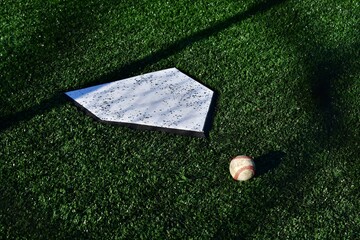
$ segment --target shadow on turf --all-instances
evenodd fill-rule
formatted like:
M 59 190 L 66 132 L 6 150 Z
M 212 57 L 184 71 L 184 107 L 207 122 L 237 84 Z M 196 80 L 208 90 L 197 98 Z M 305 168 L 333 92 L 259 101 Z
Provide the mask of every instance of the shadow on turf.
M 354 61 L 359 55 L 358 42 L 351 45 L 339 44 L 337 48 L 329 48 L 320 44 L 319 35 L 322 29 L 317 29 L 304 18 L 298 18 L 301 14 L 295 11 L 289 13 L 294 19 L 291 25 L 284 23 L 284 27 L 278 28 L 279 22 L 274 21 L 273 29 L 277 30 L 280 37 L 286 39 L 289 49 L 294 48 L 302 61 L 306 74 L 305 81 L 300 83 L 298 89 L 294 89 L 294 96 L 306 111 L 315 117 L 308 122 L 309 130 L 295 138 L 287 144 L 286 165 L 286 173 L 280 180 L 272 179 L 271 184 L 274 194 L 267 196 L 260 205 L 253 205 L 249 202 L 251 211 L 247 212 L 242 206 L 233 206 L 232 214 L 221 223 L 214 239 L 250 239 L 254 229 L 259 225 L 259 230 L 255 230 L 259 235 L 268 225 L 283 224 L 280 220 L 268 217 L 267 209 L 271 209 L 275 206 L 281 206 L 284 212 L 298 216 L 299 205 L 303 204 L 308 191 L 313 191 L 316 174 L 322 170 L 321 164 L 314 164 L 314 155 L 322 151 L 322 149 L 336 144 L 340 141 L 346 142 L 345 135 L 351 135 L 345 131 L 350 127 L 345 125 L 341 111 L 341 104 L 339 92 L 344 94 L 355 84 L 341 80 L 344 74 L 357 74 L 359 71 Z M 274 151 L 254 159 L 257 167 L 257 175 L 263 175 L 276 168 L 285 156 L 286 153 Z M 257 197 L 261 199 L 263 195 L 262 190 L 254 191 L 250 198 Z M 245 216 L 249 219 L 248 224 L 239 225 L 239 220 Z M 314 124 L 319 124 L 319 128 L 311 129 Z M 260 214 L 261 222 L 258 221 Z M 334 140 L 339 141 L 334 144 Z
M 57 57 L 61 57 L 73 52 L 79 42 L 86 37 L 88 33 L 95 31 L 99 27 L 95 21 L 93 9 L 89 7 L 85 8 L 83 4 L 79 5 L 75 4 L 50 4 L 38 9 L 38 13 L 36 14 L 29 10 L 28 15 L 33 14 L 40 16 L 36 25 L 32 30 L 31 34 L 22 37 L 25 43 L 21 45 L 14 44 L 19 39 L 12 39 L 5 43 L 5 49 L 4 58 L 6 61 L 4 65 L 0 65 L 0 69 L 3 73 L 0 83 L 3 98 L 2 102 L 4 110 L 0 114 L 0 131 L 12 126 L 21 121 L 26 121 L 37 115 L 42 114 L 57 106 L 62 106 L 65 102 L 61 92 L 52 92 L 49 97 L 37 102 L 33 95 L 38 91 L 42 91 L 49 86 L 44 80 L 44 77 L 53 71 L 51 64 Z M 26 102 L 36 102 L 33 106 L 21 111 L 15 112 L 16 108 L 14 101 L 19 103 L 19 99 Z M 12 109 L 14 113 L 3 116 L 4 112 L 10 112 Z
M 256 167 L 256 176 L 261 176 L 278 167 L 280 164 L 282 160 L 286 155 L 284 152 L 280 151 L 272 151 L 268 153 L 258 157 L 254 158 L 254 160 Z
M 163 49 L 158 51 L 139 60 L 130 63 L 114 71 L 107 74 L 93 82 L 87 84 L 89 85 L 87 86 L 116 80 L 131 76 L 145 67 L 154 64 L 179 52 L 190 46 L 196 42 L 206 39 L 232 26 L 253 16 L 253 15 L 265 12 L 287 1 L 288 0 L 269 0 L 265 1 L 260 1 L 247 9 L 246 11 L 235 15 L 210 27 L 179 40 Z M 62 93 L 58 93 L 47 99 L 43 100 L 37 105 L 22 111 L 6 116 L 1 119 L 0 131 L 6 129 L 19 122 L 28 120 L 37 115 L 42 114 L 48 111 L 52 108 L 56 107 L 65 103 L 64 97 L 60 96 Z M 54 31 L 58 28 L 54 27 L 48 27 L 47 29 L 52 33 L 51 37 L 54 35 L 66 39 L 66 34 L 58 34 Z M 49 56 L 46 50 L 41 50 L 39 57 L 45 62 Z M 69 28 L 65 32 L 73 33 L 73 29 Z M 59 39 L 53 39 L 55 44 Z M 27 69 L 29 65 L 25 65 L 25 69 Z M 30 61 L 27 64 L 31 64 L 34 62 Z M 31 60 L 31 55 L 27 57 Z M 82 24 L 81 27 L 85 25 L 86 24 Z
M 322 29 L 318 29 L 316 24 L 312 24 L 307 18 L 303 18 L 299 19 L 300 13 L 296 11 L 292 12 L 294 20 L 293 24 L 289 25 L 285 24 L 283 28 L 277 28 L 276 25 L 272 28 L 277 30 L 279 36 L 285 39 L 289 43 L 289 47 L 295 47 L 299 59 L 303 59 L 302 65 L 307 71 L 307 79 L 298 89 L 294 89 L 294 95 L 307 111 L 314 113 L 313 117 L 314 122 L 320 123 L 320 127 L 313 137 L 318 143 L 319 147 L 328 147 L 334 144 L 343 144 L 349 127 L 343 122 L 345 117 L 342 112 L 345 106 L 341 101 L 342 95 L 354 87 L 355 82 L 346 81 L 341 78 L 345 75 L 356 74 L 360 73 L 358 67 L 354 60 L 359 58 L 359 41 L 355 41 L 350 44 L 345 41 L 343 41 L 334 48 L 327 46 L 326 41 L 319 40 L 323 31 Z M 360 29 L 358 28 L 353 30 L 359 33 Z M 336 143 L 332 142 L 336 139 Z
M 106 82 L 110 80 L 115 80 L 120 78 L 118 77 L 126 77 L 140 70 L 146 66 L 154 64 L 179 52 L 197 42 L 208 38 L 211 36 L 215 35 L 231 26 L 247 19 L 256 14 L 259 14 L 267 11 L 274 7 L 283 3 L 288 0 L 268 0 L 266 1 L 261 1 L 255 4 L 248 9 L 244 12 L 235 15 L 210 27 L 193 34 L 189 36 L 179 40 L 171 44 L 165 48 L 156 52 L 136 61 L 130 63 L 117 70 L 110 73 L 97 80 L 96 83 Z
M 331 145 L 331 141 L 338 136 L 346 133 L 347 129 L 344 123 L 344 117 L 341 112 L 343 109 L 339 106 L 341 97 L 338 91 L 347 92 L 353 84 L 349 82 L 345 83 L 341 81 L 341 77 L 345 72 L 345 68 L 349 66 L 350 64 L 348 60 L 352 58 L 352 56 L 347 56 L 336 51 L 333 51 L 323 54 L 328 57 L 328 60 L 316 62 L 313 67 L 313 73 L 309 80 L 311 99 L 315 107 L 315 112 L 319 116 L 318 120 L 322 125 L 321 132 L 315 135 L 316 140 L 323 145 L 327 143 Z

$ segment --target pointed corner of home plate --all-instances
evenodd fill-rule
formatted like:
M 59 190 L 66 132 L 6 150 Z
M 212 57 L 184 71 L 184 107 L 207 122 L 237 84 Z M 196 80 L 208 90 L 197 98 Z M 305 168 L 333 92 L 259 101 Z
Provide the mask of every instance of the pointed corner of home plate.
M 112 82 L 67 92 L 65 94 L 69 97 L 79 106 L 96 119 L 106 123 L 117 124 L 139 129 L 156 130 L 199 137 L 206 137 L 211 126 L 214 101 L 215 94 L 212 90 L 175 68 L 170 68 L 163 70 L 149 73 Z

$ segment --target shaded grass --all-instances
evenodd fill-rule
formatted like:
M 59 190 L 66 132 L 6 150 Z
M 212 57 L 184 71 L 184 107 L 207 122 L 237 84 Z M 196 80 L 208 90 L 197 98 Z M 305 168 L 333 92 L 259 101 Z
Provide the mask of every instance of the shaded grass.
M 359 104 L 356 98 L 359 94 L 358 25 L 359 5 L 353 1 L 257 1 L 218 1 L 210 3 L 203 1 L 171 3 L 144 1 L 123 3 L 90 1 L 89 5 L 74 3 L 52 2 L 46 5 L 36 1 L 4 4 L 0 11 L 2 31 L 1 46 L 1 115 L 0 234 L 5 238 L 180 238 L 252 238 L 256 239 L 293 238 L 355 238 L 359 232 L 359 185 L 357 181 L 359 142 Z M 220 93 L 212 130 L 208 139 L 197 139 L 155 132 L 139 131 L 99 124 L 81 113 L 60 95 L 64 91 L 173 66 L 177 67 Z M 236 154 L 249 154 L 258 158 L 259 176 L 246 183 L 233 182 L 228 173 L 228 161 Z

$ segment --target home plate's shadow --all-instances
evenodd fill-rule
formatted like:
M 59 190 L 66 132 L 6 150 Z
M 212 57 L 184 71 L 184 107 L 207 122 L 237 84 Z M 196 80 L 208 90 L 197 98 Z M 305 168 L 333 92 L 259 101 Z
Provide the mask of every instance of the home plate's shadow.
M 284 152 L 280 151 L 272 151 L 268 153 L 258 157 L 254 158 L 254 160 L 256 167 L 256 175 L 259 176 L 263 175 L 279 166 L 282 160 L 285 156 L 286 155 Z

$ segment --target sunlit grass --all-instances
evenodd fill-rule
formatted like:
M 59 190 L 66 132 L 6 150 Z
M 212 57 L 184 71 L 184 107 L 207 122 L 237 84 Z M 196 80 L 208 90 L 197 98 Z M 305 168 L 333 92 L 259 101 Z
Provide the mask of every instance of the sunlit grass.
M 239 2 L 229 1 L 129 1 L 45 2 L 34 1 L 9 1 L 0 4 L 0 221 L 0 238 L 63 239 L 115 238 L 148 239 L 187 238 L 205 239 L 218 238 L 273 239 L 282 238 L 353 239 L 360 233 L 358 172 L 359 134 L 359 68 L 359 3 L 351 0 L 341 1 L 248 0 Z M 176 67 L 216 91 L 218 96 L 213 125 L 207 140 L 158 132 L 133 130 L 124 127 L 101 124 L 77 109 L 62 93 L 67 91 L 171 67 Z M 229 160 L 238 153 L 255 156 L 259 175 L 247 182 L 234 182 L 228 172 Z

